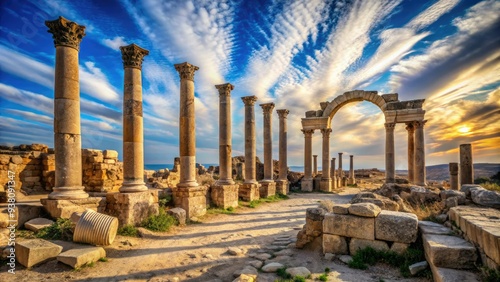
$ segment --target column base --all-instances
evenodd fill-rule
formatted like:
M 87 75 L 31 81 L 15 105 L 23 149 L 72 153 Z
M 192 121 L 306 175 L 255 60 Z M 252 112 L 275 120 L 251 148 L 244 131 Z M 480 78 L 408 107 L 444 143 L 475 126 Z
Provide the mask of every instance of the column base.
M 276 184 L 274 181 L 264 180 L 258 183 L 262 184 L 261 185 L 259 190 L 260 194 L 260 198 L 266 198 L 270 196 L 274 196 L 276 193 Z
M 312 178 L 308 179 L 303 178 L 301 181 L 301 191 L 308 192 L 312 192 L 313 190 L 313 180 Z
M 69 219 L 74 212 L 83 212 L 89 209 L 99 212 L 104 213 L 106 206 L 106 197 L 89 197 L 84 199 L 74 199 L 70 200 L 60 199 L 39 199 L 44 208 L 50 215 L 53 218 L 62 218 Z
M 320 183 L 320 191 L 327 192 L 332 192 L 332 188 L 331 181 L 332 183 L 331 179 L 321 179 L 319 185 Z
M 119 192 L 124 193 L 130 193 L 143 192 L 148 191 L 148 187 L 145 184 L 143 180 L 140 180 L 136 181 L 124 181 L 122 185 L 119 189 Z
M 332 182 L 331 187 L 332 185 L 332 191 L 337 189 L 338 187 L 338 182 L 337 177 L 333 177 L 330 179 L 332 179 L 331 184 Z
M 242 200 L 247 201 L 251 201 L 260 199 L 260 184 L 256 183 L 244 183 L 239 185 L 238 195 Z
M 178 187 L 172 188 L 175 207 L 179 207 L 185 210 L 187 218 L 190 218 L 206 214 L 207 200 L 207 191 L 208 187 L 206 186 L 186 187 L 182 187 L 179 183 Z
M 313 191 L 319 191 L 321 187 L 320 188 L 321 176 L 316 176 L 315 178 L 314 176 L 313 185 Z
M 47 196 L 49 197 L 47 198 L 56 200 L 58 199 L 63 200 L 84 199 L 88 198 L 89 194 L 84 191 L 85 187 L 83 186 L 73 186 L 71 187 L 54 187 L 52 192 Z
M 226 209 L 230 207 L 238 207 L 238 185 L 234 184 L 216 184 L 211 187 L 211 198 L 214 205 L 221 208 Z
M 287 195 L 289 192 L 289 184 L 288 180 L 278 180 L 274 183 L 276 183 L 276 193 L 278 194 Z
M 341 181 L 341 186 L 343 187 L 347 186 L 347 178 L 345 177 L 343 177 Z
M 151 215 L 156 215 L 159 213 L 158 196 L 159 191 L 155 189 L 146 190 L 146 191 L 130 193 L 108 193 L 106 196 L 107 202 L 106 209 L 107 213 L 118 218 L 120 227 L 129 224 L 136 226 L 143 222 L 148 217 Z
M 349 178 L 348 180 L 348 184 L 351 185 L 357 184 L 356 183 L 355 178 Z

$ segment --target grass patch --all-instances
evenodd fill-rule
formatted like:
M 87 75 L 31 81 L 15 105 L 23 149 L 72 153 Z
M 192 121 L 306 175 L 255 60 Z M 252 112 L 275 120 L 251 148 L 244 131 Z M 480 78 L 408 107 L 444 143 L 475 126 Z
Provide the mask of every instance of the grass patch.
M 28 239 L 32 239 L 37 238 L 34 232 L 30 230 L 16 230 L 16 237 L 24 238 Z
M 325 273 L 324 273 L 317 278 L 321 281 L 327 281 L 328 279 L 328 275 Z
M 35 237 L 50 240 L 59 240 L 72 241 L 73 235 L 72 226 L 72 222 L 68 219 L 59 218 L 56 222 L 51 225 L 51 226 L 40 229 Z
M 127 224 L 120 228 L 118 230 L 117 234 L 123 236 L 136 237 L 140 236 L 139 235 L 138 229 L 135 226 L 131 224 Z
M 361 269 L 367 269 L 369 265 L 373 265 L 379 262 L 384 262 L 394 267 L 398 267 L 402 276 L 406 277 L 410 277 L 411 275 L 408 269 L 409 265 L 425 260 L 425 258 L 423 250 L 410 246 L 404 254 L 400 255 L 392 251 L 379 251 L 369 247 L 357 251 L 352 260 L 348 265 L 352 268 Z M 423 271 L 416 276 L 427 276 L 429 275 L 428 271 Z
M 158 215 L 152 215 L 150 216 L 142 222 L 142 227 L 152 231 L 157 231 L 164 232 L 169 230 L 171 226 L 179 224 L 176 218 L 172 216 L 167 214 L 163 209 L 160 209 L 160 211 Z
M 108 258 L 104 257 L 102 257 L 97 261 L 104 262 L 108 262 Z
M 496 282 L 500 281 L 500 271 L 495 270 L 487 267 L 482 267 L 481 270 L 481 275 L 482 281 L 487 282 Z
M 499 192 L 500 192 L 500 185 L 496 183 L 490 182 L 487 182 L 479 184 L 484 188 L 488 190 Z M 497 281 L 499 281 L 498 279 Z
M 171 206 L 172 202 L 173 199 L 171 195 L 163 194 L 160 198 L 159 196 L 158 202 L 159 206 L 163 208 L 169 206 Z
M 211 208 L 207 209 L 207 214 L 234 214 L 232 213 L 236 210 L 232 207 L 230 207 L 226 209 L 220 208 Z
M 279 268 L 276 273 L 279 277 L 287 279 L 289 279 L 293 277 L 288 273 L 286 271 L 287 268 L 285 267 L 281 267 L 283 268 Z
M 289 199 L 289 196 L 281 194 L 278 193 L 278 194 L 271 196 L 270 196 L 266 198 L 262 198 L 258 200 L 254 200 L 249 202 L 248 205 L 249 208 L 255 208 L 261 204 L 264 203 L 269 203 L 276 202 Z

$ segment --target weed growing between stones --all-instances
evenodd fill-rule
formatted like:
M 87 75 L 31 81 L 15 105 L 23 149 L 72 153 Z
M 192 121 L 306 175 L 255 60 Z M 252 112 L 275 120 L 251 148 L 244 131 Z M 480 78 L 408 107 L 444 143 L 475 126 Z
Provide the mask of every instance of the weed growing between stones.
M 172 216 L 167 214 L 163 209 L 160 209 L 160 211 L 158 215 L 152 215 L 150 216 L 142 222 L 142 227 L 152 231 L 157 231 L 164 232 L 169 230 L 171 226 L 179 224 L 178 223 L 176 218 Z
M 97 261 L 104 262 L 108 262 L 108 258 L 104 257 L 102 257 Z
M 207 214 L 234 214 L 232 213 L 236 210 L 232 207 L 230 207 L 226 209 L 213 207 L 208 209 L 207 210 Z
M 51 226 L 40 229 L 36 235 L 36 237 L 49 240 L 59 240 L 72 241 L 73 235 L 72 222 L 68 219 L 59 218 L 56 222 L 51 225 Z
M 266 203 L 276 202 L 278 201 L 285 200 L 289 199 L 289 196 L 281 194 L 278 193 L 278 194 L 271 196 L 270 196 L 266 198 L 262 198 L 258 200 L 254 200 L 250 202 L 249 201 L 248 207 L 251 208 L 255 208 L 260 205 L 260 204 L 265 202 Z
M 139 236 L 138 230 L 135 226 L 131 224 L 127 224 L 120 228 L 118 230 L 117 234 L 122 236 L 137 237 Z
M 482 281 L 487 282 L 496 282 L 500 281 L 500 271 L 495 270 L 487 267 L 483 267 L 479 270 L 481 270 Z
M 172 206 L 173 202 L 172 201 L 173 199 L 171 195 L 161 195 L 163 196 L 159 197 L 158 203 L 161 208 L 164 208 L 168 206 Z

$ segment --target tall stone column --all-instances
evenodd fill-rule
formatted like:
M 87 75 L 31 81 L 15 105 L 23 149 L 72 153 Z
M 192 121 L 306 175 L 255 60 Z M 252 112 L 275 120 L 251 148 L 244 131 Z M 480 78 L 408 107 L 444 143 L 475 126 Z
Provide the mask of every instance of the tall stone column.
M 54 136 L 55 158 L 55 185 L 52 193 L 47 197 L 50 199 L 84 199 L 89 197 L 82 185 L 81 129 L 80 114 L 79 62 L 79 49 L 80 43 L 85 34 L 85 27 L 61 17 L 56 20 L 50 21 L 46 21 L 45 25 L 49 28 L 48 32 L 52 33 L 56 50 L 55 69 L 54 100 Z
M 342 161 L 342 157 L 343 153 L 340 152 L 338 153 L 339 157 L 339 161 L 338 176 L 339 184 L 338 186 L 339 188 L 344 186 L 343 174 Z
M 314 178 L 317 174 L 318 176 L 318 168 L 317 159 L 318 155 L 313 155 L 313 176 Z
M 245 107 L 245 177 L 244 182 L 239 189 L 239 197 L 246 201 L 258 200 L 260 197 L 260 193 L 259 189 L 260 185 L 256 180 L 256 145 L 255 114 L 254 105 L 257 100 L 257 96 L 247 96 L 241 98 L 244 103 Z
M 260 191 L 260 197 L 264 198 L 275 195 L 276 191 L 276 184 L 273 178 L 273 171 L 272 148 L 272 111 L 276 105 L 273 103 L 259 104 L 263 110 L 263 123 L 264 163 L 264 179 L 259 183 L 261 184 Z
M 229 83 L 218 85 L 215 86 L 219 93 L 219 179 L 211 189 L 211 194 L 212 202 L 217 206 L 225 209 L 238 206 L 238 185 L 236 185 L 232 178 L 232 158 L 231 154 L 232 150 L 231 119 L 231 92 L 235 87 Z
M 196 128 L 195 123 L 194 74 L 199 68 L 186 62 L 183 63 L 174 65 L 180 76 L 180 108 L 179 131 L 180 170 L 180 181 L 177 185 L 176 189 L 173 189 L 174 202 L 176 206 L 183 208 L 186 212 L 188 218 L 206 214 L 206 197 L 207 187 L 203 186 L 199 186 L 196 180 L 196 139 L 195 134 Z
M 336 162 L 336 158 L 332 158 L 331 161 L 330 171 L 330 175 L 332 180 L 332 190 L 336 189 L 338 185 L 337 184 L 337 177 Z
M 454 162 L 456 163 L 449 163 L 450 182 L 450 189 L 453 190 L 459 190 L 458 179 L 459 167 L 458 163 Z
M 144 158 L 143 129 L 142 84 L 142 64 L 144 56 L 148 55 L 149 51 L 140 47 L 135 44 L 120 47 L 124 69 L 124 81 L 123 126 L 123 183 L 120 189 L 122 193 L 147 191 L 148 189 L 144 182 Z
M 302 131 L 304 134 L 305 139 L 304 146 L 304 176 L 301 182 L 301 190 L 304 191 L 313 191 L 313 186 L 312 163 L 312 136 L 315 130 L 311 129 L 304 130 L 304 128 Z
M 385 123 L 386 133 L 385 155 L 386 177 L 386 183 L 395 183 L 395 164 L 394 141 L 394 135 L 395 123 Z
M 329 151 L 330 143 L 330 134 L 333 130 L 329 128 L 323 128 L 325 129 L 321 129 L 322 137 L 322 176 L 320 184 L 320 189 L 321 191 L 330 192 L 332 191 L 330 173 L 330 149 Z
M 422 121 L 414 121 L 415 133 L 415 176 L 414 174 L 415 180 L 415 184 L 422 186 L 426 186 L 426 177 L 425 154 L 425 149 L 424 132 L 423 127 L 427 121 L 426 120 Z
M 289 188 L 289 184 L 287 176 L 288 176 L 287 153 L 287 117 L 290 111 L 286 109 L 279 109 L 277 111 L 279 118 L 279 177 L 276 183 L 276 192 L 284 195 L 288 194 Z
M 406 123 L 406 128 L 408 135 L 408 179 L 410 183 L 414 183 L 415 181 L 415 176 L 414 178 L 415 170 L 415 152 L 414 135 L 415 129 L 413 123 L 414 122 L 410 122 Z
M 460 152 L 460 185 L 467 184 L 474 184 L 474 172 L 473 163 L 472 148 L 471 144 L 460 144 L 459 150 Z
M 350 155 L 350 164 L 349 179 L 348 183 L 351 185 L 352 185 L 356 184 L 355 179 L 354 169 L 353 160 L 353 155 Z

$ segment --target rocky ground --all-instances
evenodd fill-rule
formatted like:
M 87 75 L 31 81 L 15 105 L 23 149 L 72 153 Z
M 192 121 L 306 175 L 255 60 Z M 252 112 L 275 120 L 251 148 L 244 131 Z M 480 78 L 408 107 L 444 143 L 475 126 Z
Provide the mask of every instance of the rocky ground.
M 294 247 L 297 233 L 305 222 L 305 209 L 311 207 L 317 207 L 319 201 L 329 199 L 337 203 L 347 203 L 360 189 L 350 188 L 339 194 L 309 193 L 290 194 L 290 199 L 272 203 L 264 203 L 255 208 L 237 208 L 233 214 L 222 214 L 208 215 L 200 219 L 201 223 L 178 227 L 166 233 L 153 233 L 145 230 L 142 238 L 136 238 L 117 236 L 113 244 L 106 248 L 108 262 L 98 262 L 93 266 L 75 270 L 56 261 L 51 261 L 28 270 L 21 266 L 17 266 L 16 275 L 8 274 L 6 266 L 0 267 L 0 281 L 164 281 L 232 281 L 237 273 L 244 269 L 258 268 L 270 262 L 278 262 L 291 267 L 307 267 L 312 273 L 310 282 L 319 277 L 327 267 L 331 269 L 327 281 L 428 281 L 421 278 L 403 279 L 398 270 L 382 264 L 378 264 L 364 271 L 350 268 L 338 259 L 331 261 L 325 260 L 320 250 L 299 250 Z M 259 272 L 258 281 L 274 281 L 279 278 L 276 274 Z

